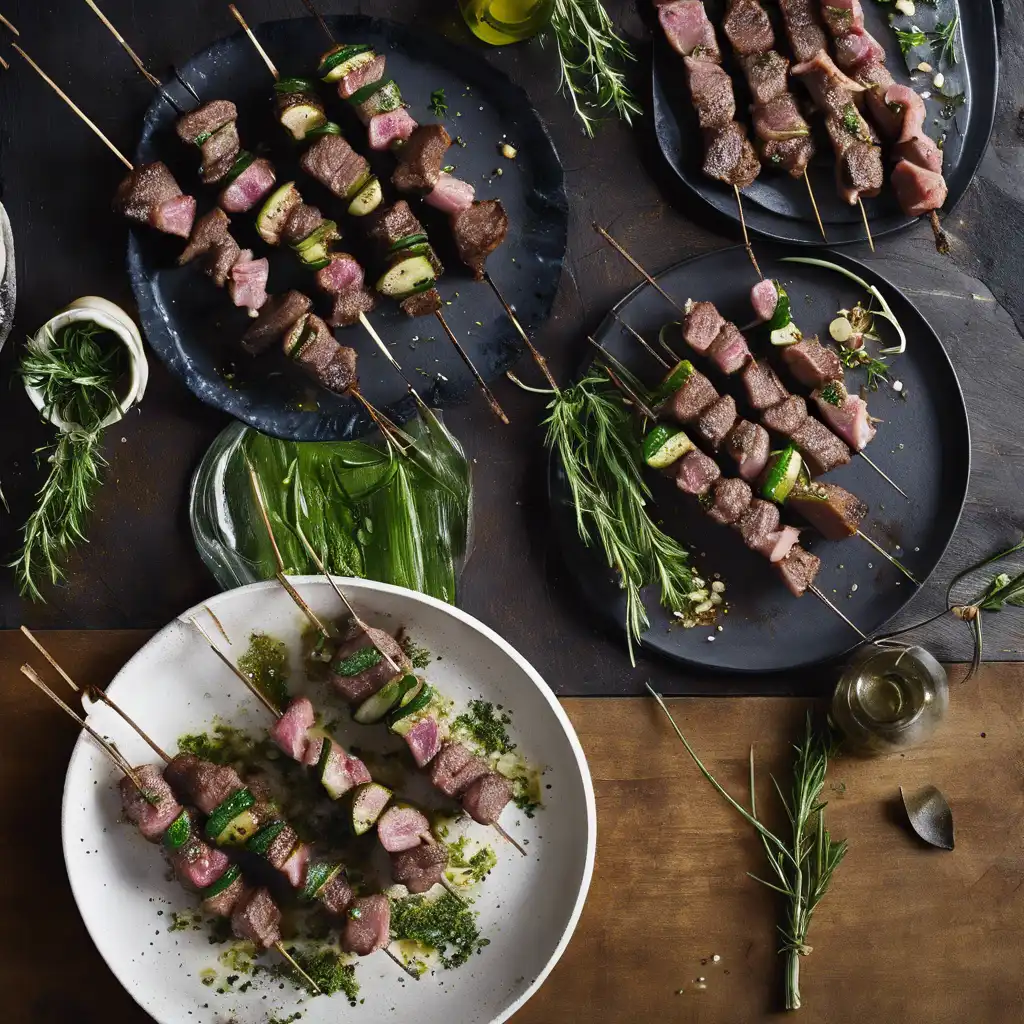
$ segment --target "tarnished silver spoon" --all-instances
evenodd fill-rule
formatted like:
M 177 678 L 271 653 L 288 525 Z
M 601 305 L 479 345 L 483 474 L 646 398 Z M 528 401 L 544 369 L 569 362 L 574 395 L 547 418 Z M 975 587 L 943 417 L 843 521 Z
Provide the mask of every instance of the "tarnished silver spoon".
M 1 349 L 11 329 L 14 317 L 16 292 L 15 281 L 15 258 L 13 236 L 9 220 L 1 203 L 0 206 L 0 347 Z
M 915 833 L 923 840 L 933 846 L 947 850 L 954 850 L 954 829 L 952 812 L 944 796 L 935 786 L 928 785 L 914 795 L 908 795 L 900 786 L 900 793 L 911 825 Z

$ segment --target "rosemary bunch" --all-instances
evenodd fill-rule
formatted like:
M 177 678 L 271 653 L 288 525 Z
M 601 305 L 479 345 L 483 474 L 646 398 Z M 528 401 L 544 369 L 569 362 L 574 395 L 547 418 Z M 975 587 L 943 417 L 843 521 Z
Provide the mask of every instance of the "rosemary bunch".
M 612 21 L 600 0 L 555 0 L 551 23 L 559 57 L 561 73 L 561 90 L 569 97 L 587 135 L 593 138 L 595 118 L 592 111 L 613 111 L 628 124 L 642 111 L 626 83 L 622 64 L 636 59 L 630 48 L 616 32 Z
M 830 740 L 814 729 L 810 714 L 806 717 L 804 738 L 794 746 L 795 755 L 791 795 L 787 798 L 773 775 L 772 782 L 784 806 L 791 829 L 789 839 L 781 838 L 767 828 L 757 816 L 753 747 L 749 759 L 751 806 L 750 812 L 726 791 L 709 772 L 688 742 L 661 697 L 648 683 L 647 688 L 654 697 L 700 772 L 716 790 L 760 835 L 774 879 L 770 881 L 751 874 L 756 881 L 786 897 L 785 923 L 778 927 L 784 940 L 779 952 L 786 955 L 785 991 L 787 1011 L 801 1008 L 799 981 L 801 956 L 808 956 L 813 948 L 807 943 L 808 931 L 814 912 L 829 888 L 834 872 L 847 852 L 847 841 L 833 841 L 824 822 L 825 804 L 821 800 L 831 749 Z
M 37 601 L 43 600 L 38 584 L 45 579 L 56 584 L 64 575 L 60 564 L 70 548 L 86 539 L 85 526 L 105 462 L 100 450 L 101 424 L 120 404 L 115 391 L 126 369 L 126 354 L 122 345 L 97 323 L 74 323 L 56 333 L 30 340 L 19 370 L 24 380 L 43 394 L 45 416 L 55 413 L 72 426 L 62 431 L 54 444 L 38 450 L 37 455 L 48 453 L 49 475 L 36 495 L 37 505 L 23 528 L 22 552 L 13 563 L 21 594 Z
M 626 622 L 630 659 L 634 660 L 633 645 L 650 624 L 642 599 L 642 589 L 649 584 L 659 584 L 662 604 L 673 612 L 686 610 L 694 592 L 704 585 L 690 565 L 688 552 L 654 523 L 647 508 L 651 495 L 642 475 L 642 451 L 632 415 L 602 375 L 592 372 L 570 388 L 563 389 L 553 397 L 548 407 L 546 447 L 560 458 L 573 499 L 579 535 L 588 546 L 596 542 L 601 546 L 609 566 L 617 570 L 626 599 Z

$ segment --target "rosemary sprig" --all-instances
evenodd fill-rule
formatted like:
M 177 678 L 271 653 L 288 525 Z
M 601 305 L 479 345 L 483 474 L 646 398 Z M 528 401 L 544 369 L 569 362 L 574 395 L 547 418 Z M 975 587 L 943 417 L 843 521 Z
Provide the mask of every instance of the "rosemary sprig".
M 592 111 L 612 110 L 629 125 L 641 109 L 627 85 L 620 65 L 636 59 L 630 48 L 617 33 L 612 21 L 600 0 L 555 0 L 551 23 L 560 62 L 561 74 L 560 88 L 570 98 L 586 135 L 593 137 L 595 118 Z
M 651 494 L 643 477 L 640 441 L 630 412 L 603 376 L 593 372 L 571 387 L 562 389 L 548 404 L 545 446 L 561 460 L 574 503 L 578 532 L 586 545 L 599 544 L 610 566 L 618 572 L 626 600 L 626 628 L 631 662 L 634 644 L 650 624 L 643 602 L 642 588 L 655 582 L 660 588 L 662 604 L 672 612 L 684 612 L 703 583 L 695 574 L 685 549 L 656 525 L 647 510 Z
M 127 367 L 124 347 L 97 323 L 80 322 L 30 340 L 18 370 L 25 381 L 43 394 L 45 416 L 55 413 L 70 425 L 52 445 L 38 450 L 39 455 L 48 452 L 49 475 L 37 494 L 37 506 L 24 526 L 22 551 L 12 564 L 21 594 L 37 601 L 43 600 L 38 584 L 44 579 L 56 584 L 64 575 L 60 564 L 70 548 L 85 540 L 85 525 L 105 462 L 100 450 L 101 423 L 121 405 L 115 391 Z
M 834 873 L 847 852 L 847 841 L 834 841 L 824 823 L 824 810 L 828 803 L 820 801 L 832 748 L 830 740 L 814 728 L 810 714 L 806 717 L 804 737 L 795 747 L 792 794 L 786 797 L 774 776 L 772 782 L 784 806 L 791 828 L 789 840 L 781 838 L 766 827 L 757 816 L 753 747 L 749 757 L 751 808 L 749 812 L 717 782 L 692 748 L 661 697 L 648 683 L 647 688 L 654 697 L 697 768 L 716 790 L 759 833 L 774 879 L 768 880 L 750 875 L 757 881 L 786 897 L 785 924 L 778 926 L 784 940 L 779 952 L 786 955 L 785 993 L 787 1010 L 799 1009 L 801 1005 L 799 982 L 801 956 L 808 956 L 813 949 L 807 944 L 808 931 L 814 912 L 827 892 Z
M 956 40 L 960 18 L 958 13 L 948 22 L 938 22 L 935 31 L 928 34 L 931 47 L 938 61 L 946 60 L 950 65 L 958 64 L 958 58 L 956 48 Z

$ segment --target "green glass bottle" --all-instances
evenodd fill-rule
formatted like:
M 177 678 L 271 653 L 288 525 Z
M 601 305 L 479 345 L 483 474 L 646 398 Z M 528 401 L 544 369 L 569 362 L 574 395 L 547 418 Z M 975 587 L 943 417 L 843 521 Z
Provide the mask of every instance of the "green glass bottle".
M 459 7 L 468 26 L 477 37 L 491 45 L 503 45 L 524 40 L 536 34 L 544 28 L 550 20 L 555 0 L 459 0 Z

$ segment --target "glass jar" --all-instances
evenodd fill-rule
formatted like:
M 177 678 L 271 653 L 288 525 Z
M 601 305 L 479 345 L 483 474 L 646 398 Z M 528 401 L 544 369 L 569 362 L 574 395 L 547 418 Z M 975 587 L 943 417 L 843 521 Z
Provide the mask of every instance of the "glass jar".
M 478 38 L 493 45 L 502 45 L 522 41 L 540 32 L 550 22 L 555 0 L 459 0 L 459 7 L 468 26 Z
M 854 656 L 843 672 L 833 696 L 831 711 L 832 720 L 845 737 L 844 747 L 854 752 L 877 754 L 903 750 L 916 745 L 932 735 L 948 709 L 948 683 L 945 671 L 936 659 L 922 647 L 883 647 L 868 644 Z

